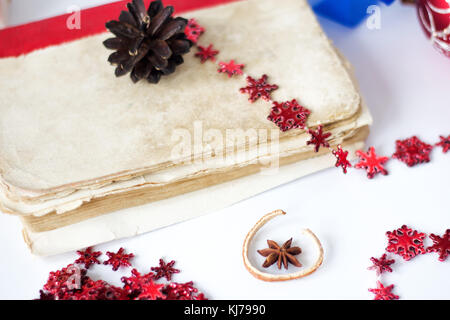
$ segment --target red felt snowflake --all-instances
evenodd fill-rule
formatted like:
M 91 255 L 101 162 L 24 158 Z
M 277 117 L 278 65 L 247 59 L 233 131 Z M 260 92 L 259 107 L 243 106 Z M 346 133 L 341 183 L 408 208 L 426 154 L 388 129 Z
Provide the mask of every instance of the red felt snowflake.
M 165 296 L 162 292 L 162 288 L 164 287 L 164 284 L 159 284 L 155 283 L 151 278 L 149 281 L 142 285 L 140 294 L 138 295 L 137 299 L 140 300 L 155 300 L 158 298 L 165 298 Z
M 402 256 L 406 261 L 410 260 L 417 255 L 426 253 L 426 250 L 424 248 L 423 241 L 426 236 L 425 234 L 409 228 L 404 224 L 402 227 L 398 229 L 391 232 L 389 230 L 386 234 L 388 238 L 388 246 L 386 249 L 387 252 L 395 253 Z
M 450 135 L 446 137 L 442 136 L 440 136 L 440 142 L 435 145 L 443 148 L 443 152 L 446 153 L 450 150 Z
M 326 147 L 330 147 L 330 146 L 327 140 L 331 135 L 331 133 L 323 133 L 323 129 L 322 125 L 319 125 L 316 131 L 309 129 L 308 132 L 311 136 L 311 140 L 307 141 L 307 145 L 314 144 L 315 146 L 315 152 L 319 151 L 320 146 Z
M 108 260 L 104 262 L 104 265 L 112 265 L 112 270 L 116 271 L 122 266 L 127 266 L 125 267 L 131 266 L 131 263 L 128 261 L 134 257 L 134 254 L 130 253 L 131 254 L 125 254 L 125 249 L 121 247 L 117 253 L 110 252 L 106 252 L 109 258 Z
M 393 155 L 393 157 L 405 163 L 411 167 L 416 165 L 420 163 L 429 162 L 430 160 L 429 156 L 431 151 L 433 147 L 430 145 L 425 143 L 415 136 L 411 137 L 411 138 L 403 140 L 396 140 L 396 151 Z
M 445 233 L 442 237 L 439 236 L 434 234 L 430 234 L 429 238 L 430 237 L 434 244 L 430 247 L 427 248 L 427 252 L 438 252 L 439 254 L 439 260 L 441 261 L 445 261 L 450 253 L 450 229 L 447 229 Z
M 84 264 L 85 269 L 89 269 L 91 265 L 96 264 L 100 264 L 100 262 L 97 258 L 102 255 L 102 252 L 98 251 L 94 252 L 92 250 L 94 249 L 91 247 L 88 248 L 84 250 L 85 251 L 81 250 L 77 251 L 77 254 L 81 257 L 74 261 L 78 264 Z
M 392 272 L 392 268 L 389 266 L 396 262 L 395 261 L 394 259 L 387 259 L 387 255 L 383 254 L 379 259 L 373 257 L 369 259 L 373 262 L 373 265 L 367 269 L 372 270 L 376 270 L 377 275 L 379 275 L 383 273 L 384 272 Z
M 234 60 L 231 60 L 231 61 L 227 63 L 223 62 L 219 62 L 219 67 L 218 72 L 221 73 L 227 73 L 230 78 L 234 75 L 241 75 L 243 74 L 242 69 L 244 68 L 244 64 L 236 64 Z
M 166 264 L 163 259 L 159 259 L 159 267 L 152 267 L 151 270 L 156 272 L 154 278 L 157 280 L 164 277 L 169 281 L 171 280 L 172 276 L 172 274 L 178 273 L 181 271 L 180 270 L 173 268 L 175 261 L 173 260 Z
M 269 101 L 271 100 L 271 92 L 279 88 L 277 85 L 272 85 L 267 83 L 268 76 L 264 74 L 261 78 L 257 80 L 249 76 L 247 78 L 247 87 L 241 88 L 240 92 L 245 94 L 245 93 L 249 94 L 249 101 L 252 103 L 261 98 L 264 100 Z
M 50 272 L 49 277 L 46 283 L 42 288 L 49 294 L 51 294 L 60 299 L 68 292 L 73 290 L 80 289 L 84 280 L 86 273 L 86 269 L 80 269 L 77 265 L 70 264 L 66 267 L 61 269 L 54 272 Z
M 400 297 L 392 293 L 392 291 L 394 287 L 394 285 L 390 285 L 386 287 L 379 281 L 377 281 L 377 288 L 373 289 L 369 289 L 369 291 L 375 294 L 374 300 L 398 300 Z
M 214 61 L 215 61 L 215 56 L 220 52 L 218 51 L 213 49 L 213 45 L 211 43 L 207 48 L 200 46 L 198 46 L 199 53 L 198 51 L 195 55 L 201 59 L 201 63 L 204 63 L 209 60 Z
M 194 43 L 197 43 L 200 36 L 205 32 L 205 28 L 199 25 L 195 19 L 190 19 L 187 24 L 185 30 L 186 38 Z
M 194 294 L 198 292 L 198 289 L 195 288 L 192 281 L 185 283 L 171 283 L 165 287 L 163 291 L 166 295 L 166 300 L 193 300 L 194 298 Z
M 385 170 L 383 166 L 389 159 L 388 157 L 378 157 L 375 151 L 374 147 L 370 147 L 367 153 L 365 153 L 360 150 L 356 151 L 356 154 L 360 157 L 360 162 L 353 166 L 358 169 L 363 168 L 367 171 L 367 175 L 369 179 L 372 179 L 376 174 L 380 173 L 384 175 L 388 174 L 387 170 Z
M 311 112 L 307 109 L 298 104 L 298 103 L 294 98 L 294 100 L 281 103 L 273 102 L 273 107 L 269 116 L 268 115 L 268 120 L 273 122 L 284 132 L 293 129 L 299 128 L 304 129 L 308 118 Z
M 332 153 L 337 159 L 335 166 L 337 167 L 341 166 L 343 170 L 344 173 L 347 173 L 347 169 L 348 167 L 352 167 L 350 162 L 349 162 L 347 158 L 348 156 L 348 151 L 344 151 L 341 146 L 342 145 L 338 145 L 336 150 L 333 150 Z

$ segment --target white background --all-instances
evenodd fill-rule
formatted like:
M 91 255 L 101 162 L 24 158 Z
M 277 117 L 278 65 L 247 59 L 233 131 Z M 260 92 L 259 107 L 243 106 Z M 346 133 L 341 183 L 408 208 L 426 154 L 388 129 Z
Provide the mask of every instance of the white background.
M 161 257 L 178 260 L 176 266 L 183 271 L 173 279 L 180 282 L 192 280 L 211 299 L 369 299 L 373 297 L 367 289 L 375 286 L 376 278 L 373 271 L 367 271 L 370 256 L 381 256 L 387 243 L 385 232 L 406 224 L 423 232 L 443 234 L 450 225 L 449 193 L 450 189 L 450 153 L 444 154 L 437 148 L 432 152 L 432 162 L 411 168 L 396 160 L 391 160 L 387 165 L 390 175 L 368 180 L 362 170 L 350 170 L 349 174 L 343 175 L 340 169 L 328 169 L 267 192 L 215 213 L 130 239 L 101 245 L 96 249 L 116 251 L 122 246 L 135 253 L 134 265 L 142 272 L 147 272 Z M 391 155 L 394 151 L 395 140 L 417 135 L 428 143 L 438 142 L 438 135 L 450 135 L 450 60 L 437 53 L 423 34 L 413 7 L 397 4 L 382 8 L 381 30 L 369 30 L 364 23 L 359 28 L 351 30 L 321 18 L 320 22 L 335 44 L 353 64 L 363 93 L 373 114 L 374 122 L 368 144 L 375 146 L 380 155 Z M 242 263 L 241 248 L 246 233 L 263 214 L 279 208 L 288 212 L 287 216 L 279 217 L 266 225 L 255 240 L 253 248 L 264 248 L 266 237 L 281 242 L 292 236 L 295 244 L 304 248 L 299 260 L 307 267 L 315 254 L 306 239 L 300 236 L 300 229 L 310 227 L 324 243 L 325 263 L 316 273 L 304 279 L 283 283 L 266 283 L 256 280 L 247 272 Z M 16 217 L 0 215 L 1 253 L 0 276 L 0 299 L 29 299 L 37 297 L 39 290 L 45 282 L 49 271 L 58 269 L 72 262 L 77 255 L 71 253 L 45 258 L 31 256 L 21 238 L 21 225 Z M 450 299 L 449 259 L 443 263 L 438 261 L 436 252 L 404 262 L 396 255 L 395 272 L 384 277 L 383 282 L 396 285 L 394 292 L 404 299 Z M 108 1 L 43 0 L 37 1 L 14 0 L 9 21 L 16 24 L 65 12 L 67 6 L 78 2 L 82 7 Z M 119 285 L 121 276 L 129 271 L 114 273 L 107 266 L 94 266 L 91 273 L 92 278 L 105 278 Z M 263 258 L 255 255 L 252 259 L 258 265 L 263 262 Z

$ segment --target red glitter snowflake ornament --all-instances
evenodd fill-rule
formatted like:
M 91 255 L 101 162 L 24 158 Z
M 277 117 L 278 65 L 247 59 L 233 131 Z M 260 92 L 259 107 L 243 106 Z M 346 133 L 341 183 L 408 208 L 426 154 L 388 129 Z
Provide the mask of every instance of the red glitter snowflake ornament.
M 85 269 L 89 269 L 91 265 L 96 264 L 100 264 L 100 262 L 97 258 L 102 255 L 102 252 L 98 251 L 94 252 L 92 250 L 94 249 L 91 247 L 88 248 L 84 250 L 85 251 L 81 250 L 77 251 L 77 254 L 81 257 L 74 261 L 78 264 L 84 264 Z
M 152 267 L 151 270 L 156 272 L 154 278 L 157 280 L 164 277 L 169 281 L 171 281 L 172 275 L 180 272 L 180 270 L 173 268 L 175 261 L 173 260 L 166 264 L 163 259 L 159 259 L 159 267 Z
M 405 163 L 411 167 L 421 163 L 429 162 L 430 158 L 429 156 L 431 151 L 433 147 L 429 144 L 425 143 L 415 136 L 411 137 L 411 138 L 403 140 L 396 140 L 396 151 L 392 157 L 397 159 Z
M 157 284 L 150 279 L 147 283 L 143 284 L 141 288 L 141 292 L 136 299 L 141 300 L 155 300 L 158 298 L 164 298 L 165 296 L 161 291 L 164 286 L 164 284 Z
M 271 100 L 271 92 L 279 88 L 277 85 L 272 85 L 267 83 L 268 76 L 264 74 L 261 78 L 257 80 L 249 76 L 247 78 L 247 87 L 240 89 L 240 92 L 244 94 L 246 93 L 250 95 L 248 100 L 252 103 L 261 98 L 264 100 L 269 101 Z
M 166 300 L 192 300 L 196 297 L 193 295 L 199 291 L 195 288 L 192 281 L 185 283 L 171 283 L 166 286 L 163 291 L 166 295 Z
M 434 234 L 430 234 L 430 238 L 433 242 L 434 244 L 430 247 L 427 248 L 427 252 L 438 252 L 439 254 L 439 261 L 443 261 L 442 262 L 446 260 L 450 253 L 450 229 L 447 229 L 445 233 L 442 237 L 439 236 Z
M 124 253 L 125 249 L 121 247 L 117 253 L 110 252 L 106 252 L 109 258 L 108 260 L 104 262 L 104 265 L 112 265 L 112 270 L 116 271 L 122 266 L 128 267 L 132 264 L 128 261 L 134 257 L 134 254 L 130 253 L 131 254 L 126 254 Z
M 236 64 L 234 60 L 231 60 L 231 61 L 227 63 L 223 62 L 219 62 L 219 67 L 218 72 L 221 73 L 227 73 L 229 78 L 230 78 L 235 75 L 242 75 L 243 73 L 242 69 L 243 69 L 245 65 L 243 64 Z
M 200 58 L 201 59 L 201 63 L 204 63 L 209 60 L 214 61 L 216 60 L 215 57 L 219 52 L 218 50 L 214 50 L 212 44 L 210 44 L 207 48 L 200 46 L 198 46 L 198 50 L 199 50 L 195 55 L 195 56 Z
M 443 151 L 443 153 L 447 153 L 450 149 L 450 135 L 446 137 L 442 136 L 440 136 L 440 142 L 435 145 L 438 146 L 442 147 Z
M 375 294 L 374 300 L 398 300 L 400 297 L 392 293 L 392 291 L 394 287 L 394 285 L 390 285 L 386 287 L 379 281 L 377 281 L 377 288 L 368 290 L 372 293 Z
M 200 36 L 205 32 L 205 28 L 199 25 L 195 19 L 190 19 L 187 24 L 185 30 L 186 38 L 194 43 L 197 43 Z
M 341 166 L 343 170 L 344 174 L 348 173 L 347 172 L 347 168 L 349 167 L 352 167 L 351 163 L 349 162 L 347 158 L 348 156 L 348 151 L 344 151 L 341 146 L 342 145 L 338 145 L 336 150 L 333 150 L 332 153 L 337 159 L 335 166 L 337 167 Z
M 367 269 L 372 270 L 376 270 L 377 275 L 379 275 L 383 273 L 384 272 L 391 272 L 394 270 L 389 266 L 396 262 L 395 261 L 394 259 L 387 259 L 387 255 L 383 254 L 379 259 L 373 257 L 369 259 L 373 262 L 373 265 Z
M 426 236 L 425 234 L 409 228 L 405 225 L 396 230 L 387 232 L 388 242 L 389 244 L 385 251 L 400 255 L 407 261 L 413 258 L 417 255 L 426 253 L 423 243 L 423 241 Z
M 356 151 L 356 154 L 360 157 L 360 162 L 353 166 L 358 169 L 364 168 L 367 172 L 367 178 L 372 179 L 376 174 L 380 173 L 384 175 L 388 174 L 387 170 L 385 170 L 383 166 L 389 159 L 388 157 L 378 157 L 375 151 L 374 147 L 370 147 L 367 153 L 365 153 L 360 150 Z
M 299 128 L 304 129 L 306 125 L 306 122 L 311 112 L 307 109 L 298 104 L 298 103 L 294 98 L 294 100 L 281 103 L 277 102 L 273 102 L 273 107 L 269 116 L 268 115 L 268 120 L 272 121 L 279 127 L 281 131 L 285 132 L 291 129 L 295 129 Z
M 323 133 L 323 129 L 322 125 L 319 125 L 316 131 L 309 129 L 308 132 L 311 136 L 311 140 L 307 141 L 307 145 L 314 144 L 315 146 L 315 152 L 319 151 L 320 146 L 326 147 L 330 147 L 330 146 L 327 140 L 331 135 L 331 133 Z

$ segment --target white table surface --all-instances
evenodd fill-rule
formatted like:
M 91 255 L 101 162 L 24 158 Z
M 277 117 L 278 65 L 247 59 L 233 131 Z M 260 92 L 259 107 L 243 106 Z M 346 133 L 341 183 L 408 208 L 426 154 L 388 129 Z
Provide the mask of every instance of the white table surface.
M 411 168 L 393 159 L 388 164 L 389 176 L 368 180 L 362 170 L 351 170 L 345 177 L 339 169 L 328 169 L 272 190 L 215 213 L 133 238 L 100 245 L 97 249 L 114 251 L 123 246 L 137 255 L 133 262 L 141 272 L 147 272 L 161 257 L 178 260 L 176 266 L 183 271 L 173 279 L 180 282 L 192 280 L 211 299 L 370 299 L 374 296 L 366 290 L 375 286 L 376 278 L 374 272 L 368 270 L 370 256 L 380 257 L 387 244 L 385 232 L 405 224 L 424 232 L 442 234 L 450 225 L 449 193 L 450 189 L 450 154 L 443 154 L 441 149 L 434 149 L 430 163 Z M 391 8 L 382 7 L 381 30 L 369 30 L 364 24 L 353 31 L 324 19 L 319 19 L 326 32 L 336 45 L 353 64 L 363 93 L 373 114 L 374 122 L 368 144 L 375 146 L 379 154 L 390 155 L 394 152 L 394 140 L 417 135 L 430 143 L 438 141 L 438 135 L 450 135 L 450 60 L 437 53 L 422 33 L 414 8 L 395 4 Z M 270 238 L 281 242 L 292 236 L 306 252 L 298 257 L 305 265 L 311 262 L 314 253 L 299 232 L 304 227 L 311 228 L 323 242 L 325 253 L 324 264 L 315 274 L 303 279 L 282 283 L 267 283 L 256 280 L 244 268 L 241 255 L 241 246 L 246 233 L 263 214 L 279 208 L 288 212 L 287 216 L 278 218 L 261 230 L 254 245 L 255 249 L 265 247 L 265 239 Z M 28 251 L 21 237 L 21 225 L 16 217 L 0 215 L 1 252 L 0 275 L 0 299 L 30 299 L 38 296 L 38 292 L 46 280 L 49 272 L 71 263 L 76 257 L 75 252 L 47 258 L 34 257 Z M 404 299 L 450 299 L 449 259 L 443 263 L 438 261 L 437 253 L 417 257 L 407 263 L 396 255 L 395 273 L 383 276 L 383 283 L 396 285 L 394 292 Z M 10 23 L 20 23 L 65 12 L 67 6 L 78 2 L 82 7 L 108 1 L 77 0 L 37 1 L 14 0 L 11 9 Z M 113 273 L 107 266 L 93 266 L 91 274 L 94 278 L 104 278 L 118 285 L 128 270 Z M 255 263 L 260 264 L 264 258 L 255 256 Z

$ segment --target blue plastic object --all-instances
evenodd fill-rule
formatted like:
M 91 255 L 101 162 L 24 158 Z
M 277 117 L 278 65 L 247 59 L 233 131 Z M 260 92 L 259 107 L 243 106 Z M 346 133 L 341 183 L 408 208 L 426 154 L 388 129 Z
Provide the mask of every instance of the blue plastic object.
M 392 4 L 396 0 L 309 0 L 315 12 L 320 15 L 328 18 L 339 23 L 349 27 L 355 27 L 365 19 L 368 15 L 367 8 L 372 5 L 378 5 L 382 2 L 388 5 Z

